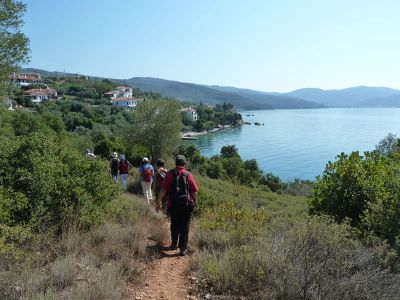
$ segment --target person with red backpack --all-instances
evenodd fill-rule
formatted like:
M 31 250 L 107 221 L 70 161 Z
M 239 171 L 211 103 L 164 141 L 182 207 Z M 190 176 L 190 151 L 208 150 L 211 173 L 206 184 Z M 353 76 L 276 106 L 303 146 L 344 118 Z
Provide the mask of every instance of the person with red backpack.
M 146 200 L 149 205 L 152 200 L 152 192 L 151 188 L 153 180 L 154 175 L 154 171 L 153 166 L 149 163 L 149 159 L 146 157 L 144 157 L 142 166 L 139 169 L 141 183 L 143 191 Z
M 122 185 L 123 188 L 126 192 L 127 186 L 127 180 L 129 173 L 129 171 L 133 166 L 126 158 L 124 154 L 121 154 L 120 156 L 119 169 L 119 175 Z
M 167 195 L 167 209 L 171 219 L 171 241 L 170 250 L 180 249 L 179 255 L 184 256 L 186 255 L 189 235 L 190 219 L 197 200 L 198 187 L 193 175 L 185 169 L 186 161 L 185 157 L 182 155 L 178 155 L 175 160 L 176 168 L 168 171 L 161 187 L 161 191 L 157 199 L 156 206 L 156 211 L 159 211 L 161 202 L 164 196 Z

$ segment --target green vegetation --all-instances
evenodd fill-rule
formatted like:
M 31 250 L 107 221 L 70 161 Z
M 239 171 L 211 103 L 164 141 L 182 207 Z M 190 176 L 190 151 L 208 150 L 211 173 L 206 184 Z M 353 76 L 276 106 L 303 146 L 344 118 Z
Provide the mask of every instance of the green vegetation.
M 28 62 L 29 58 L 28 56 L 29 52 L 29 40 L 24 34 L 19 31 L 23 23 L 22 16 L 26 9 L 26 5 L 20 1 L 10 0 L 1 0 L 0 5 L 0 100 L 10 96 L 13 89 L 12 85 L 8 83 L 8 76 L 17 70 L 20 64 Z
M 62 110 L 59 115 L 50 112 L 45 108 L 36 113 L 0 110 L 0 262 L 0 299 L 56 299 L 87 299 L 114 299 L 123 297 L 125 280 L 137 280 L 139 273 L 140 260 L 145 257 L 144 246 L 146 239 L 150 236 L 156 241 L 161 241 L 164 235 L 161 224 L 161 218 L 138 197 L 121 195 L 117 187 L 113 185 L 108 172 L 108 164 L 106 160 L 92 160 L 85 157 L 81 147 L 86 141 L 86 137 L 74 132 L 68 132 L 64 126 Z
M 181 124 L 179 110 L 180 106 L 175 102 L 167 100 L 162 100 L 156 101 L 148 101 L 138 106 L 132 114 L 132 120 L 131 125 L 126 127 L 126 140 L 130 141 L 130 148 L 135 147 L 133 146 L 139 144 L 149 149 L 152 158 L 158 158 L 170 154 L 178 143 Z
M 349 219 L 350 224 L 358 229 L 362 237 L 367 240 L 374 240 L 378 238 L 388 242 L 398 252 L 400 248 L 400 201 L 399 196 L 400 187 L 399 183 L 400 159 L 400 153 L 382 150 L 383 140 L 378 147 L 378 150 L 370 153 L 366 152 L 362 157 L 358 152 L 354 152 L 349 155 L 343 154 L 339 155 L 336 161 L 328 164 L 322 176 L 317 179 L 310 201 L 310 213 L 315 214 L 327 214 L 333 216 L 338 223 Z M 385 153 L 384 157 L 379 153 Z
M 192 122 L 184 117 L 184 113 L 182 116 L 183 124 L 185 125 L 184 130 L 194 130 L 199 132 L 216 128 L 220 125 L 239 126 L 242 124 L 242 118 L 241 114 L 235 112 L 232 104 L 223 102 L 223 104 L 216 104 L 215 107 L 210 107 L 206 106 L 201 103 L 197 106 L 190 106 L 196 110 L 198 115 L 198 121 Z

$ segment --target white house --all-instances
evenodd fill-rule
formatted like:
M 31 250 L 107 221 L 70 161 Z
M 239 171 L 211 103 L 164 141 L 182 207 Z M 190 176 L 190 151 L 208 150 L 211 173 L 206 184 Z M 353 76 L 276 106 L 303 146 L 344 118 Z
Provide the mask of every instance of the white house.
M 194 122 L 198 120 L 198 115 L 196 109 L 195 109 L 191 107 L 185 107 L 181 109 L 181 111 L 186 119 L 191 122 Z
M 115 88 L 116 89 L 105 93 L 106 96 L 110 98 L 110 100 L 118 98 L 132 98 L 132 88 L 125 86 L 119 86 Z
M 126 109 L 128 110 L 132 110 L 141 102 L 145 100 L 140 98 L 124 97 L 119 97 L 117 98 L 110 99 L 113 106 L 121 107 Z
M 24 97 L 26 97 L 30 99 L 32 103 L 36 103 L 37 104 L 45 100 L 49 100 L 48 99 L 57 97 L 57 92 L 55 89 L 49 88 L 43 89 L 39 88 L 41 89 L 31 89 L 24 92 Z
M 17 85 L 21 86 L 19 87 L 24 87 L 36 84 L 40 84 L 44 82 L 43 81 L 40 74 L 36 73 L 23 73 L 17 74 L 19 73 L 13 73 L 13 74 L 9 76 L 9 79 Z

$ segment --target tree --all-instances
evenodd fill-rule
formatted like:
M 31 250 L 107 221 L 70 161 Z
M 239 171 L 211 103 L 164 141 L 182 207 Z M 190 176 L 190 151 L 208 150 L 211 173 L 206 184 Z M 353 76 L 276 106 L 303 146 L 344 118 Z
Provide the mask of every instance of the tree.
M 26 5 L 19 1 L 11 0 L 0 0 L 0 99 L 4 98 L 10 94 L 11 89 L 7 79 L 11 73 L 17 71 L 20 64 L 29 62 L 29 39 L 24 34 L 19 31 L 23 23 L 22 16 L 26 9 Z
M 156 100 L 146 101 L 137 106 L 135 110 L 132 113 L 132 117 L 131 126 L 128 126 L 126 133 L 128 146 L 131 147 L 134 145 L 139 144 L 147 147 L 153 159 L 157 159 L 163 155 L 171 153 L 175 147 L 179 140 L 180 129 L 182 125 L 180 111 L 179 112 L 180 106 L 176 101 L 160 99 Z
M 223 146 L 220 151 L 220 155 L 222 158 L 226 158 L 239 157 L 240 159 L 240 156 L 236 147 L 236 145 L 225 145 L 227 146 Z
M 317 179 L 313 192 L 309 200 L 310 212 L 314 214 L 325 214 L 333 216 L 339 222 L 349 219 L 351 225 L 357 227 L 365 236 L 372 234 L 386 240 L 399 249 L 400 241 L 400 153 L 395 153 L 389 157 L 384 157 L 375 151 L 371 153 L 366 152 L 364 157 L 355 152 L 348 155 L 341 153 L 335 162 L 329 162 L 322 176 Z
M 381 198 L 386 197 L 385 182 L 388 176 L 384 158 L 377 153 L 365 153 L 365 157 L 361 156 L 358 152 L 354 152 L 349 155 L 342 153 L 338 156 L 336 162 L 329 162 L 326 167 L 322 176 L 318 177 L 311 197 L 309 203 L 311 213 L 317 214 L 321 213 L 331 215 L 340 223 L 349 217 L 351 225 L 356 226 L 362 225 L 362 220 L 370 205 Z
M 399 151 L 400 151 L 400 141 L 397 137 L 396 135 L 390 133 L 376 145 L 375 149 L 382 155 L 384 156 L 388 156 L 393 153 Z

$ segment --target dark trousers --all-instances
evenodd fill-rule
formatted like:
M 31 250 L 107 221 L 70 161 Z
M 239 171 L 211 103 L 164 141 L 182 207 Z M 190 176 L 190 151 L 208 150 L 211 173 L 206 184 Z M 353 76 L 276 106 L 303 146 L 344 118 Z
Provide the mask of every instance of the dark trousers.
M 170 215 L 171 221 L 171 227 L 170 225 L 171 233 L 172 245 L 178 246 L 182 252 L 187 249 L 188 240 L 189 236 L 190 220 L 193 208 L 189 206 L 186 207 L 176 208 L 169 208 L 168 211 Z M 178 243 L 179 240 L 179 245 Z

